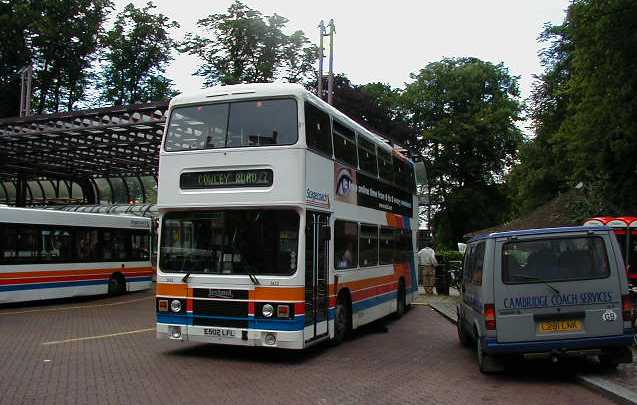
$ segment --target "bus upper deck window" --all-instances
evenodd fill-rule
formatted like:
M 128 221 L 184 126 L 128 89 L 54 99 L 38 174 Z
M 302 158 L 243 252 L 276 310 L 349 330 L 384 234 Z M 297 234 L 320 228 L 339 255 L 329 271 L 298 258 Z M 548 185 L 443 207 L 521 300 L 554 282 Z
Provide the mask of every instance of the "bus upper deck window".
M 328 114 L 308 103 L 305 103 L 305 129 L 306 141 L 308 148 L 319 152 L 331 158 L 332 156 L 332 144 L 330 124 L 330 119 Z

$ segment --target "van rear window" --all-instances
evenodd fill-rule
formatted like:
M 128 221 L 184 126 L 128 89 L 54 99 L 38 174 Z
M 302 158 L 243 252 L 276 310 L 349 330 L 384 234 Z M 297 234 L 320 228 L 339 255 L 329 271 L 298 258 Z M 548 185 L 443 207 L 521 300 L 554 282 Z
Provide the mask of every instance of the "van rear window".
M 585 237 L 572 237 L 508 242 L 503 245 L 502 256 L 502 281 L 507 284 L 516 284 L 549 282 L 605 278 L 609 276 L 609 265 L 604 242 L 602 238 L 593 236 Z

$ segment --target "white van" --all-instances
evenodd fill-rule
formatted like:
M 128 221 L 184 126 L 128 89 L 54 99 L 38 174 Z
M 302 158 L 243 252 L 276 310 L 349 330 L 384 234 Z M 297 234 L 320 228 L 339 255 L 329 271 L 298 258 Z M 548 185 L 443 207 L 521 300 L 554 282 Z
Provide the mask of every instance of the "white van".
M 630 348 L 635 338 L 633 305 L 628 292 L 627 278 L 619 246 L 613 233 L 608 227 L 567 227 L 494 233 L 474 238 L 469 243 L 465 254 L 461 292 L 461 303 L 457 305 L 459 339 L 463 345 L 476 344 L 480 371 L 485 372 L 501 370 L 503 359 L 519 357 L 548 357 L 556 360 L 564 356 L 596 356 L 603 365 L 611 367 L 623 362 L 633 362 Z

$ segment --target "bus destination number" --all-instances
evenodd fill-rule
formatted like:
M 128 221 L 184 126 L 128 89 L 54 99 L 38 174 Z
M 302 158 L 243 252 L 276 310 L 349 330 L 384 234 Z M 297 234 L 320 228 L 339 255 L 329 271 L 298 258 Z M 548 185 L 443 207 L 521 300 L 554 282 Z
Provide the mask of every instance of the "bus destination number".
M 203 331 L 204 335 L 218 337 L 225 337 L 234 338 L 238 336 L 236 336 L 236 332 L 237 331 L 228 329 L 210 328 L 205 328 Z
M 183 189 L 223 188 L 230 187 L 268 187 L 272 185 L 273 181 L 273 172 L 269 169 L 255 169 L 253 170 L 215 171 L 183 173 L 180 177 L 180 187 Z

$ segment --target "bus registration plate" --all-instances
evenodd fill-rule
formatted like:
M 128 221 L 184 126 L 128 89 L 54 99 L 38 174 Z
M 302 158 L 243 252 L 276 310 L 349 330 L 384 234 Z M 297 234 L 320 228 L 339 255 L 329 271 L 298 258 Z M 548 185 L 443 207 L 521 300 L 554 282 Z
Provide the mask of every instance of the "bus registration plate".
M 231 329 L 217 328 L 206 328 L 203 330 L 203 334 L 207 336 L 219 337 L 224 338 L 237 338 L 238 334 L 236 330 Z
M 572 332 L 577 332 L 582 331 L 583 327 L 581 320 L 554 320 L 552 321 L 543 321 L 538 324 L 538 329 L 540 333 L 549 333 Z

